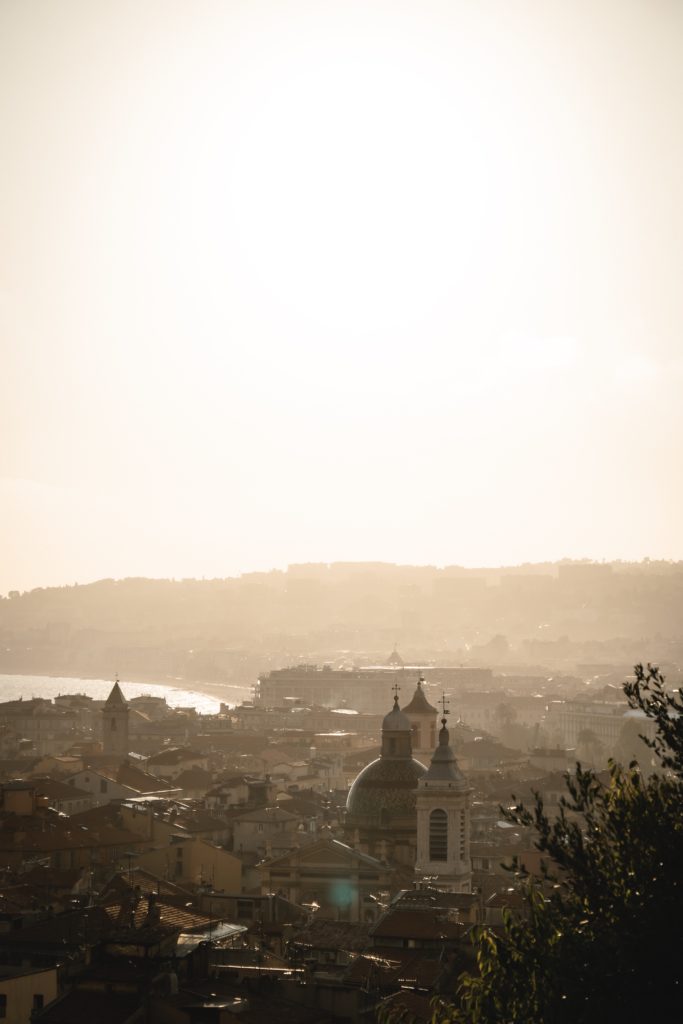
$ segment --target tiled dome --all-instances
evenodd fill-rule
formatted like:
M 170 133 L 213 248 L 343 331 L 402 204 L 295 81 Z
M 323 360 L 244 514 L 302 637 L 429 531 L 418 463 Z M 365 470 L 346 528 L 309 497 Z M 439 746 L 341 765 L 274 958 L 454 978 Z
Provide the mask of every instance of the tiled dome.
M 403 817 L 416 813 L 416 794 L 418 781 L 426 772 L 426 767 L 413 757 L 402 759 L 378 758 L 362 770 L 356 778 L 349 792 L 346 805 L 348 822 L 364 825 L 376 825 L 389 824 L 391 817 Z
M 382 732 L 411 732 L 411 724 L 409 720 L 399 707 L 397 696 L 394 700 L 394 705 L 391 711 L 384 717 L 382 727 Z
M 347 823 L 361 827 L 389 825 L 392 819 L 415 815 L 417 782 L 426 771 L 426 767 L 412 757 L 411 724 L 406 715 L 400 710 L 396 693 L 393 708 L 384 718 L 382 729 L 382 755 L 363 769 L 354 781 L 347 798 Z

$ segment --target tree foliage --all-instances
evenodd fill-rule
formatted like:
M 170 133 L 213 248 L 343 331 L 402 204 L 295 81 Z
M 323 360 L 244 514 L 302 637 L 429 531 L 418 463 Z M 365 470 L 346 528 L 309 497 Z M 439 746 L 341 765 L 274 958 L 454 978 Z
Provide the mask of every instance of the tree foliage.
M 578 765 L 574 775 L 568 775 L 558 817 L 549 817 L 538 794 L 531 808 L 519 805 L 505 812 L 511 822 L 537 830 L 536 846 L 547 856 L 549 868 L 544 881 L 522 880 L 530 901 L 527 920 L 508 913 L 502 930 L 480 929 L 476 937 L 478 974 L 461 976 L 452 1004 L 437 1003 L 433 1020 L 442 1024 L 523 1024 L 579 1024 L 683 1020 L 683 962 L 680 936 L 683 923 L 683 701 L 680 693 L 669 693 L 657 668 L 638 665 L 634 681 L 624 685 L 630 708 L 642 710 L 656 724 L 656 738 L 649 742 L 661 760 L 661 770 L 646 779 L 634 760 L 626 767 L 611 761 L 607 780 Z

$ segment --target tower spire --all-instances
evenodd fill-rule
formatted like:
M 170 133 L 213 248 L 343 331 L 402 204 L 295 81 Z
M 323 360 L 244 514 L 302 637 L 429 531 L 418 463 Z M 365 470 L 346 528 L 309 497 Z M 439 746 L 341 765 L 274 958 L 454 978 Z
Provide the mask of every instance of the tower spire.
M 130 708 L 120 688 L 118 673 L 116 673 L 115 681 L 111 691 L 102 709 L 102 737 L 104 754 L 120 761 L 127 757 L 129 749 L 128 722 Z

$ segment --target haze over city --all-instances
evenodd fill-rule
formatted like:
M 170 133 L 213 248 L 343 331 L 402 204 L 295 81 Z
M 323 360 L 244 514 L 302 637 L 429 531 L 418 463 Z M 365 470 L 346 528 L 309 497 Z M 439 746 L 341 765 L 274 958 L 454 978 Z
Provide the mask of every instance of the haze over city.
M 680 923 L 683 918 L 683 403 L 683 2 L 675 0 L 3 0 L 0 4 L 0 1016 L 3 1024 L 624 1024 L 683 1019 Z
M 570 558 L 681 559 L 681 325 L 683 8 L 676 2 L 571 4 L 363 3 L 91 3 L 29 4 L 7 0 L 0 9 L 1 234 L 0 525 L 3 539 L 0 593 L 109 577 L 221 577 L 308 561 L 379 560 L 418 564 L 492 565 Z

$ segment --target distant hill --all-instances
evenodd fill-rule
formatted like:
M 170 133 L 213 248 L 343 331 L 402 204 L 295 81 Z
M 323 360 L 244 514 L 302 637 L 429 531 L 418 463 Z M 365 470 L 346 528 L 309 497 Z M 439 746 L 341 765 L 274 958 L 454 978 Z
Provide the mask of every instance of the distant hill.
M 675 660 L 683 634 L 683 562 L 601 563 L 567 561 L 508 567 L 472 569 L 457 567 L 405 566 L 386 563 L 345 563 L 292 565 L 285 571 L 247 574 L 237 578 L 202 580 L 107 579 L 89 584 L 15 592 L 0 600 L 0 672 L 36 672 L 111 676 L 116 671 L 143 678 L 181 678 L 248 683 L 263 669 L 302 660 L 386 660 L 397 643 L 404 658 L 490 664 L 532 662 L 554 665 L 580 660 L 608 660 L 627 650 L 632 639 L 642 644 L 636 660 L 646 657 L 649 640 L 662 660 Z

